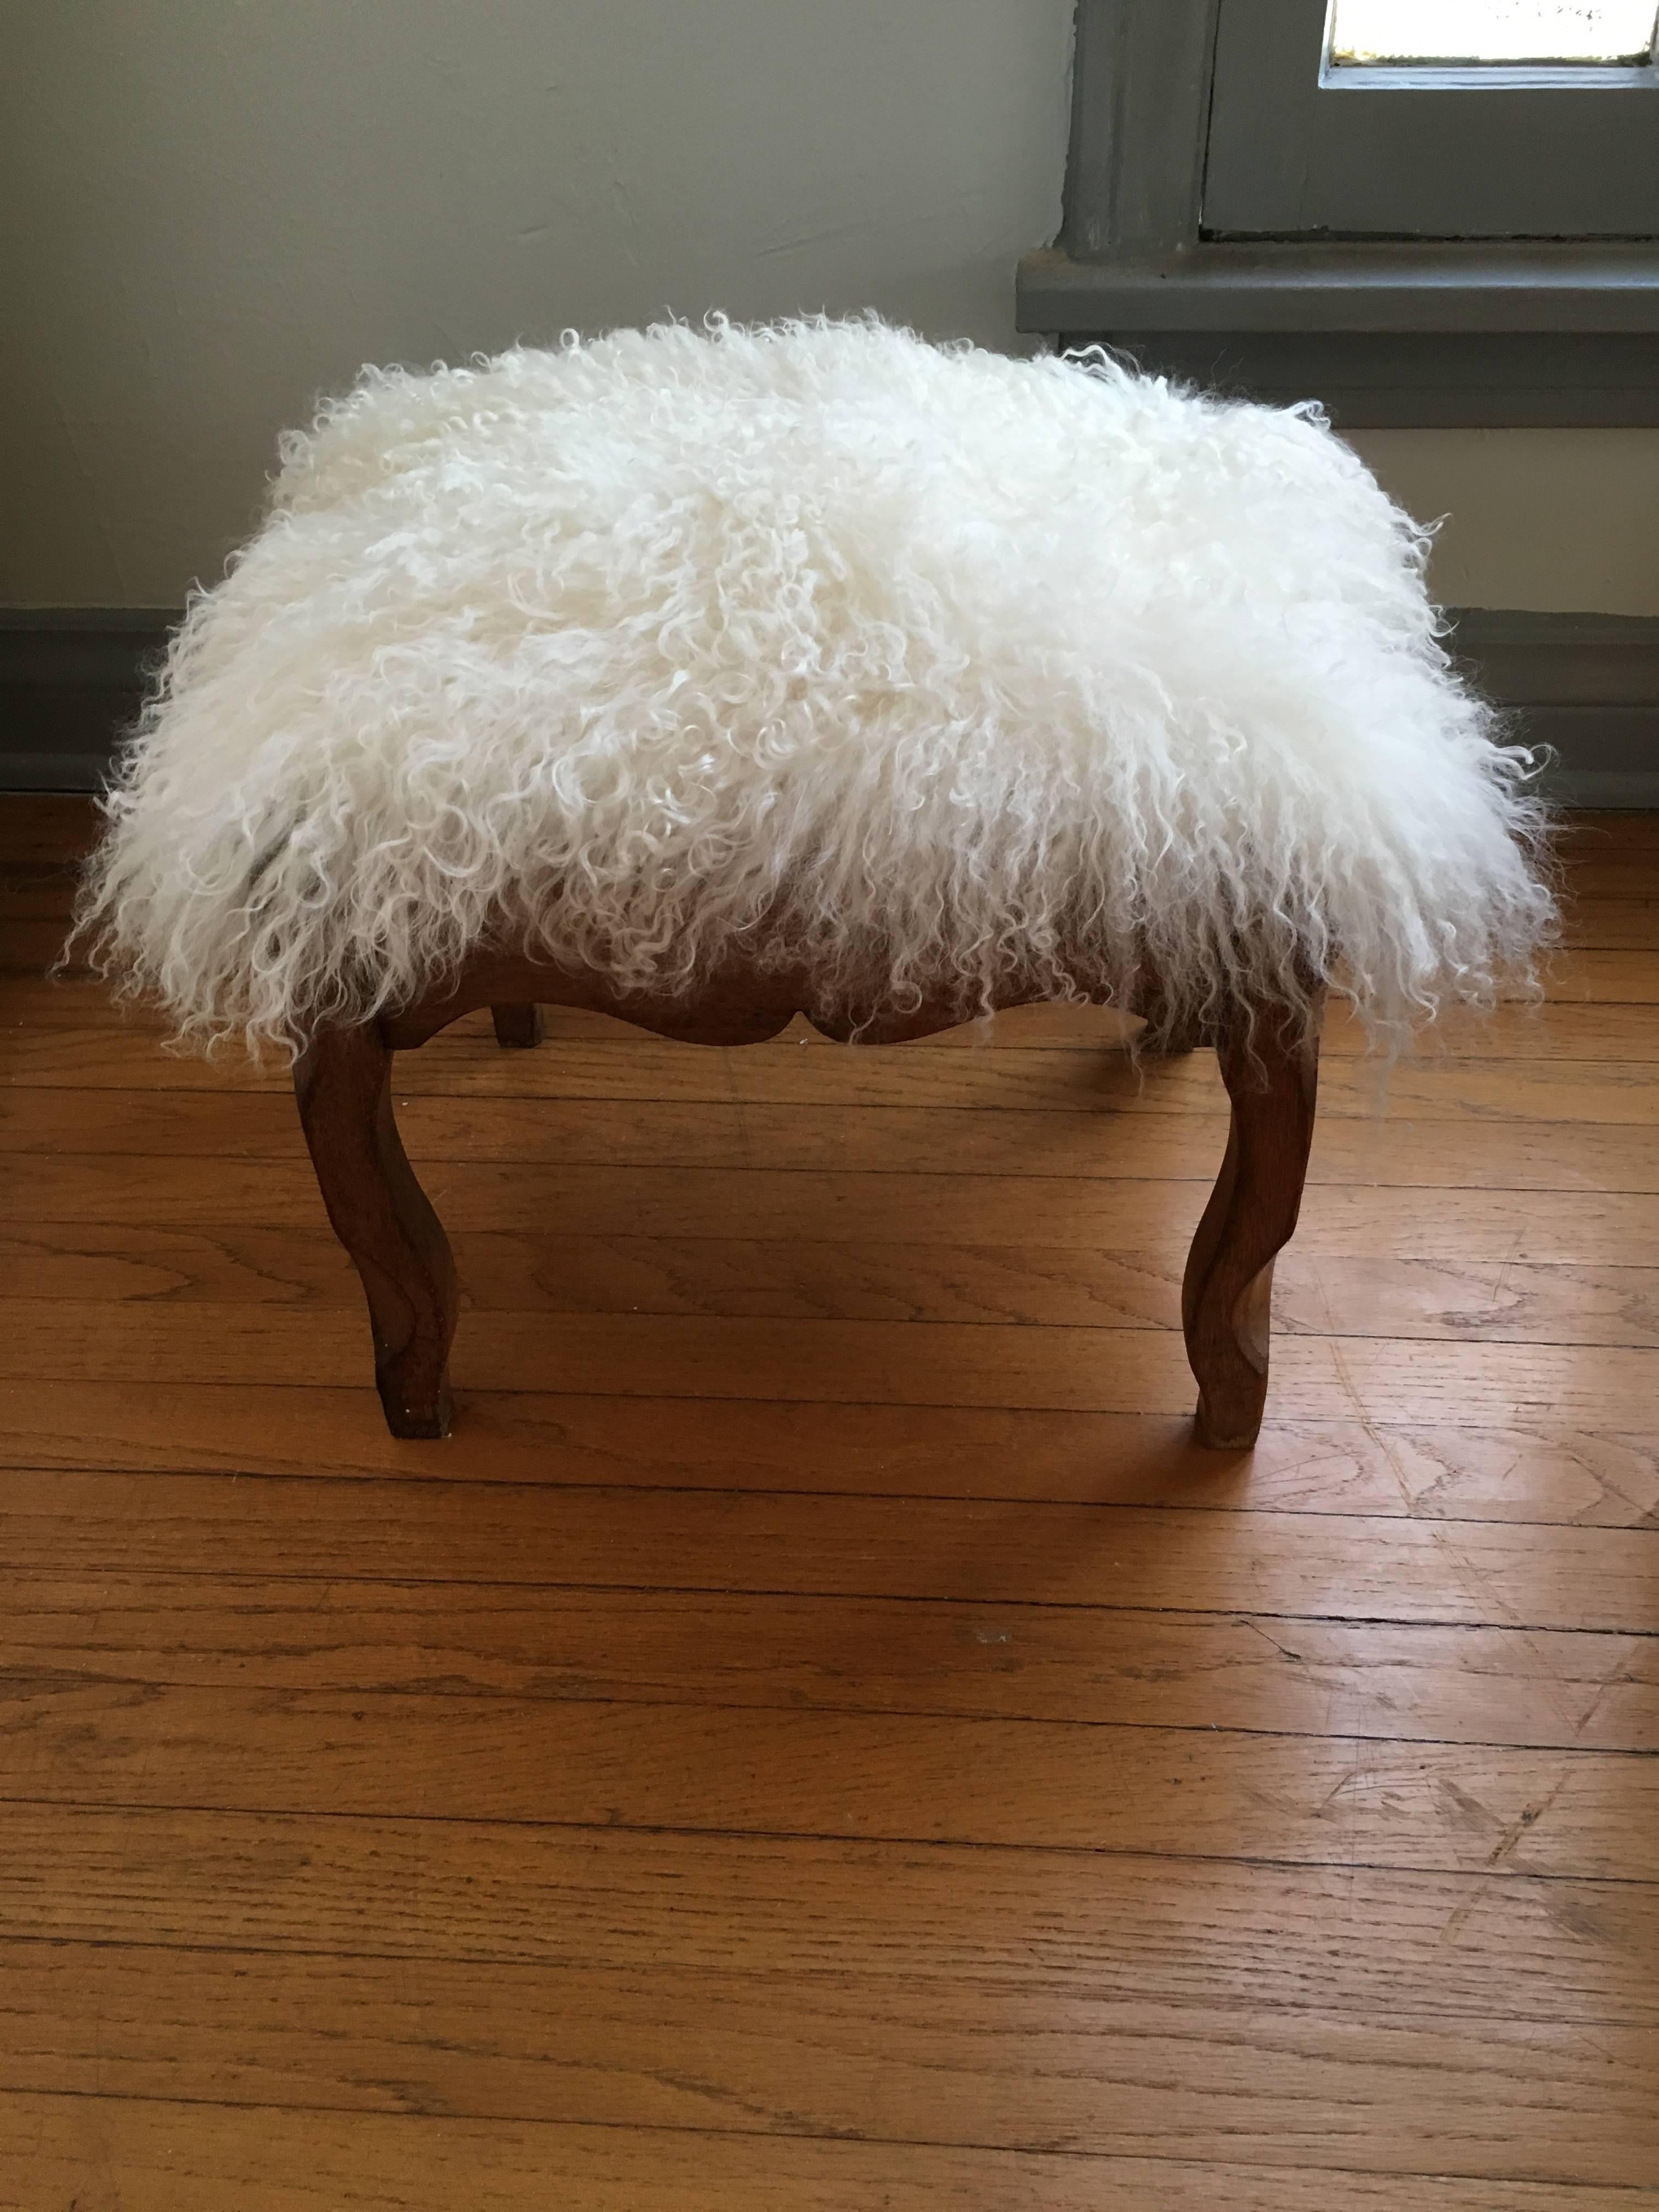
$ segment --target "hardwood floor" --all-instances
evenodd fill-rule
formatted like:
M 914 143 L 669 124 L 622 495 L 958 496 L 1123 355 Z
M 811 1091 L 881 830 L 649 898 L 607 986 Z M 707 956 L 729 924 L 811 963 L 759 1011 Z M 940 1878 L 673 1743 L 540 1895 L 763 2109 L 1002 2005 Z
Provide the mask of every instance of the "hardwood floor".
M 1582 818 L 1565 841 L 1575 903 L 1545 1005 L 1452 1026 L 1441 1053 L 1395 1071 L 1384 1117 L 1352 1024 L 1334 1018 L 1304 1223 L 1279 1267 L 1269 1421 L 1251 1459 L 1197 1453 L 1177 1316 L 1181 1261 L 1222 1150 L 1225 1102 L 1212 1056 L 1131 1071 L 1109 1017 L 1030 1009 L 977 1036 L 860 1053 L 798 1032 L 738 1053 L 662 1045 L 596 1018 L 551 1012 L 540 1052 L 501 1053 L 483 1013 L 398 1065 L 405 1139 L 453 1237 L 465 1291 L 452 1441 L 396 1444 L 383 1430 L 358 1287 L 324 1219 L 283 1069 L 176 1058 L 83 978 L 46 983 L 88 814 L 81 801 L 0 799 L 0 2205 L 9 2212 L 1620 2212 L 1659 2197 L 1659 819 Z

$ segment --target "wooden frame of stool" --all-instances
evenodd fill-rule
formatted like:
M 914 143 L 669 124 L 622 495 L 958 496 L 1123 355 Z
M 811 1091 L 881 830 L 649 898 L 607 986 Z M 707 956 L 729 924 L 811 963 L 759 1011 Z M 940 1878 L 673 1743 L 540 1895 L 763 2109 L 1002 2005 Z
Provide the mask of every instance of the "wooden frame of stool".
M 505 954 L 474 957 L 453 981 L 399 1014 L 319 1030 L 297 1062 L 294 1077 L 301 1118 L 330 1220 L 363 1282 L 373 1328 L 376 1379 L 388 1426 L 398 1437 L 442 1437 L 452 1422 L 447 1363 L 459 1311 L 457 1274 L 446 1233 L 406 1158 L 394 1119 L 391 1081 L 393 1054 L 418 1047 L 460 1016 L 488 1004 L 501 1045 L 526 1048 L 540 1042 L 542 1004 L 601 1011 L 670 1038 L 714 1047 L 758 1042 L 777 1035 L 812 999 L 805 979 L 731 965 L 709 975 L 694 994 L 673 998 L 617 994 L 600 978 Z M 1231 1128 L 1218 1180 L 1194 1238 L 1183 1279 L 1182 1319 L 1188 1358 L 1199 1384 L 1196 1441 L 1213 1449 L 1246 1449 L 1255 1442 L 1264 1412 L 1269 1364 L 1269 1309 L 1273 1260 L 1295 1229 L 1315 1122 L 1318 1041 L 1281 1007 L 1238 1004 L 1209 1038 L 1176 1038 L 1165 1051 L 1213 1041 L 1231 1103 Z M 941 1003 L 859 1025 L 858 1043 L 900 1042 L 960 1024 L 961 1012 Z M 998 1006 L 1030 1003 L 1045 994 L 1012 988 Z M 1156 995 L 1151 986 L 1133 1011 L 1152 1012 Z M 852 1028 L 823 1033 L 852 1042 Z

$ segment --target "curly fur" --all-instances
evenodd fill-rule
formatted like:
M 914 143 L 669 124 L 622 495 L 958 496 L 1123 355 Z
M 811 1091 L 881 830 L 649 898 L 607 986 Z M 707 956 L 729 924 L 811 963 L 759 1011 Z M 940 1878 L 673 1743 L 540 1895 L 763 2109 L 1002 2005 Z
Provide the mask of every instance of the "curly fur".
M 1525 970 L 1552 922 L 1523 754 L 1494 742 L 1487 711 L 1449 672 L 1424 585 L 1425 538 L 1313 413 L 1214 401 L 1136 375 L 1110 359 L 1014 361 L 861 320 L 629 331 L 425 374 L 374 370 L 283 447 L 270 515 L 216 588 L 194 599 L 107 801 L 108 829 L 84 891 L 80 929 L 125 988 L 157 994 L 187 1037 L 297 1044 L 316 1022 L 403 1006 L 501 935 L 629 989 L 680 992 L 722 957 L 810 969 L 821 1007 L 847 1012 L 943 996 L 970 1014 L 1016 978 L 1054 995 L 1127 994 L 1146 963 L 1175 1022 L 1243 985 L 1305 1011 L 1311 983 L 1336 971 L 1375 1029 L 1401 1036 L 1448 1000 L 1490 1000 L 1501 973 Z

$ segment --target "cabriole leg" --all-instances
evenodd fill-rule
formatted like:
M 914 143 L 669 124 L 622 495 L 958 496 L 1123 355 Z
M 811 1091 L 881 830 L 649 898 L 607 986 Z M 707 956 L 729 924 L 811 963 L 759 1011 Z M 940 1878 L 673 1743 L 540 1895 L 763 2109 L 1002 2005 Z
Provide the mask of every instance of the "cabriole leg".
M 1183 1282 L 1183 1322 L 1189 1360 L 1200 1387 L 1196 1432 L 1199 1443 L 1215 1449 L 1243 1449 L 1255 1443 L 1263 1416 L 1268 1376 L 1273 1261 L 1296 1226 L 1314 1127 L 1317 1070 L 1317 1034 L 1301 1042 L 1297 1025 L 1280 1009 L 1263 1009 L 1232 1023 L 1217 1048 L 1231 1103 L 1231 1126 L 1223 1167 L 1193 1242 Z
M 373 1023 L 321 1030 L 296 1065 L 294 1080 L 301 1118 L 330 1220 L 362 1279 L 373 1328 L 377 1383 L 388 1425 L 398 1437 L 436 1437 L 448 1434 L 452 1417 L 446 1366 L 459 1309 L 455 1269 L 447 1239 L 405 1156 L 393 1116 L 390 1081 L 392 1054 Z

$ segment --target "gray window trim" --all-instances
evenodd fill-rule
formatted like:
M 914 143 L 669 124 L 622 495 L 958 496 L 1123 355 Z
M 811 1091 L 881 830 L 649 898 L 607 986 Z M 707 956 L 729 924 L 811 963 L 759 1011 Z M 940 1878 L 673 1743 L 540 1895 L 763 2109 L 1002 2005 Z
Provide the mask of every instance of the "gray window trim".
M 1353 234 L 1462 239 L 1650 237 L 1659 234 L 1659 76 L 1652 69 L 1454 70 L 1324 66 L 1330 0 L 1220 0 L 1203 194 L 1202 227 L 1211 235 Z
M 1072 130 L 1062 227 L 1058 242 L 1024 256 L 1017 281 L 1017 325 L 1024 331 L 1126 345 L 1152 365 L 1273 398 L 1321 398 L 1340 424 L 1652 424 L 1659 421 L 1659 243 L 1603 241 L 1218 240 L 1201 235 L 1200 207 L 1219 0 L 1079 0 Z

